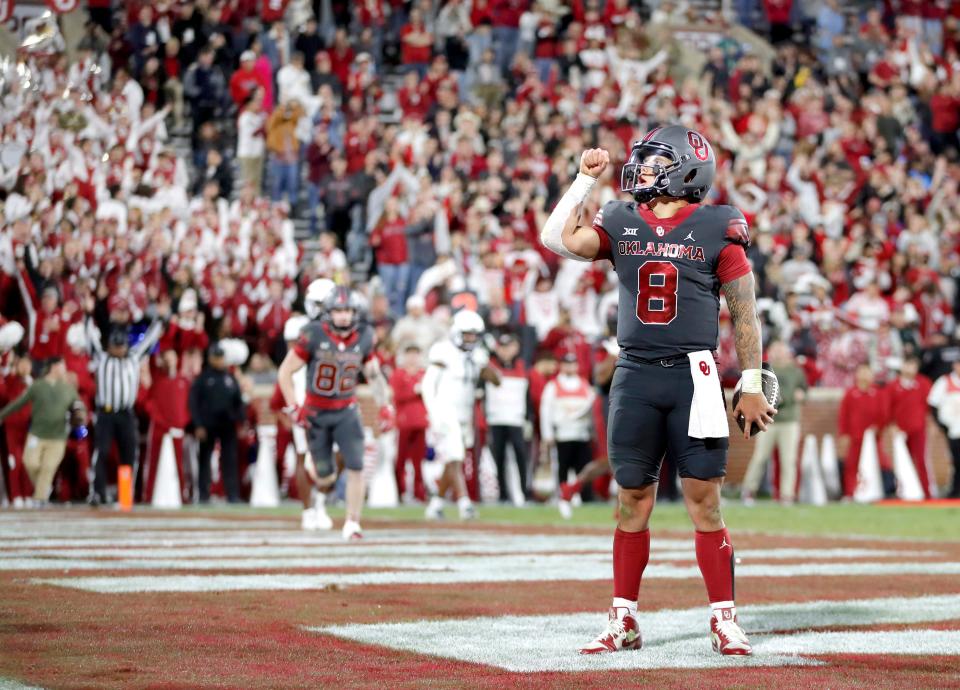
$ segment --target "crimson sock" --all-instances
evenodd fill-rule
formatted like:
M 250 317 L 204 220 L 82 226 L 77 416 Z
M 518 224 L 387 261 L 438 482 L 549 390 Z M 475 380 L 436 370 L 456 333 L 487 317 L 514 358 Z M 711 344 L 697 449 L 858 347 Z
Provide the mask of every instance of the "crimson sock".
M 718 531 L 708 532 L 696 531 L 695 544 L 697 561 L 703 577 L 710 603 L 719 602 L 734 602 L 734 550 L 727 529 L 725 528 Z
M 649 559 L 650 541 L 649 528 L 639 532 L 626 532 L 617 528 L 614 535 L 613 552 L 614 586 L 614 597 L 634 601 L 638 599 L 641 578 Z
M 568 485 L 573 493 L 578 493 L 581 491 L 583 484 L 579 479 L 575 479 L 574 481 L 569 483 Z

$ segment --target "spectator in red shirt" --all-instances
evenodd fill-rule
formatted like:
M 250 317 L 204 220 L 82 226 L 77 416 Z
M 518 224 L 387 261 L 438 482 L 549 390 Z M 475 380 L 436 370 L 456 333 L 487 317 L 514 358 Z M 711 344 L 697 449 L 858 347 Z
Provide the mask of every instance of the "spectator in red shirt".
M 880 432 L 886 425 L 889 418 L 887 407 L 887 397 L 880 388 L 875 385 L 874 373 L 868 363 L 858 365 L 855 374 L 855 385 L 844 392 L 838 412 L 839 454 L 845 458 L 843 469 L 843 495 L 847 498 L 852 498 L 857 485 L 861 449 L 865 433 L 869 430 L 873 430 L 877 438 L 877 450 L 882 468 L 891 466 L 880 446 Z
M 370 235 L 370 244 L 374 249 L 379 274 L 383 280 L 384 288 L 390 304 L 391 313 L 395 315 L 402 314 L 405 302 L 409 275 L 409 268 L 406 232 L 407 220 L 401 215 L 399 198 L 392 196 L 387 198 L 383 213 Z
M 401 30 L 401 62 L 405 70 L 416 72 L 421 79 L 425 76 L 432 52 L 433 36 L 424 25 L 421 10 L 415 6 L 410 12 L 408 23 Z
M 389 381 L 393 393 L 398 433 L 398 453 L 396 463 L 396 478 L 400 495 L 404 496 L 411 487 L 406 487 L 406 467 L 408 462 L 412 465 L 414 474 L 413 496 L 419 501 L 423 502 L 426 498 L 421 471 L 421 465 L 426 453 L 426 435 L 427 421 L 426 410 L 420 392 L 420 387 L 425 371 L 422 360 L 422 352 L 417 344 L 410 343 L 405 346 L 398 366 L 391 375 Z
M 173 447 L 182 500 L 186 502 L 189 496 L 183 468 L 183 442 L 184 430 L 190 420 L 188 401 L 191 381 L 178 369 L 178 356 L 174 350 L 165 350 L 161 356 L 162 361 L 153 371 L 149 388 L 145 392 L 145 408 L 150 421 L 150 427 L 147 446 L 146 480 L 143 500 L 148 503 L 152 501 L 163 442 L 168 435 Z
M 413 118 L 419 121 L 423 121 L 430 109 L 432 102 L 429 93 L 429 81 L 420 80 L 416 72 L 410 71 L 405 75 L 401 86 L 397 92 L 397 99 L 403 113 L 403 118 Z
M 960 141 L 957 134 L 960 127 L 960 74 L 954 74 L 953 79 L 934 93 L 930 99 L 931 127 L 933 134 L 931 144 L 934 152 L 939 154 L 949 149 L 957 151 Z
M 262 73 L 256 69 L 257 54 L 251 50 L 247 50 L 241 55 L 240 66 L 230 78 L 229 89 L 231 97 L 238 109 L 242 108 L 258 87 L 263 88 L 265 94 L 272 86 L 263 83 Z
M 40 361 L 53 357 L 61 357 L 63 353 L 66 330 L 70 319 L 59 307 L 59 300 L 57 288 L 50 286 L 44 288 L 40 302 L 40 308 L 36 316 L 35 333 L 30 351 L 31 357 L 35 360 Z
M 928 378 L 918 373 L 920 362 L 918 357 L 912 355 L 905 358 L 898 377 L 886 385 L 884 391 L 886 395 L 890 421 L 894 427 L 906 435 L 907 446 L 916 469 L 926 498 L 931 498 L 931 483 L 933 476 L 926 453 L 927 399 L 933 384 Z
M 23 462 L 23 455 L 31 419 L 31 405 L 28 403 L 4 420 L 3 425 L 7 452 L 9 457 L 7 479 L 9 496 L 14 508 L 20 508 L 31 505 L 34 488 Z M 32 381 L 32 361 L 25 355 L 16 360 L 9 371 L 0 381 L 0 404 L 6 405 L 19 397 L 29 386 Z

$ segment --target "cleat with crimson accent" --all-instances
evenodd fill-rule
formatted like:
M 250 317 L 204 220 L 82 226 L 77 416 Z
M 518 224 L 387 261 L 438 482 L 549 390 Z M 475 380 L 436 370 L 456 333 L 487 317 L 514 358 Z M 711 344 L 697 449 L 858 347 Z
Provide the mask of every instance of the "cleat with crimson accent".
M 733 609 L 716 609 L 711 617 L 711 637 L 713 651 L 723 655 L 743 656 L 752 654 L 752 648 L 743 630 L 740 626 L 736 615 Z
M 342 530 L 342 536 L 345 541 L 355 541 L 362 540 L 363 536 L 362 529 L 359 523 L 353 520 L 347 519 L 344 524 Z
M 627 607 L 611 607 L 609 611 L 607 628 L 596 639 L 579 650 L 580 654 L 589 654 L 604 653 L 640 649 L 642 645 L 642 639 L 637 620 Z

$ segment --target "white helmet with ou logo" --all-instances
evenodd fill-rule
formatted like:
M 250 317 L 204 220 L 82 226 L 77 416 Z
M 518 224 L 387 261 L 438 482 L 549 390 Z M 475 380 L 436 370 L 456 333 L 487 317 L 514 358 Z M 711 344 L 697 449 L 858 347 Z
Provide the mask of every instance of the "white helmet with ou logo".
M 284 331 L 283 335 L 285 341 L 289 342 L 297 340 L 302 330 L 309 322 L 309 317 L 302 315 L 296 315 L 288 319 L 284 326 Z
M 485 325 L 482 317 L 474 311 L 464 309 L 458 312 L 454 315 L 451 327 L 451 339 L 457 346 L 464 350 L 468 350 L 472 349 L 485 329 Z M 465 342 L 463 336 L 468 333 L 477 334 L 477 338 L 471 342 Z
M 325 278 L 320 278 L 313 281 L 308 285 L 304 298 L 304 309 L 309 319 L 314 320 L 321 316 L 323 308 L 323 304 L 329 295 L 336 286 L 332 280 Z

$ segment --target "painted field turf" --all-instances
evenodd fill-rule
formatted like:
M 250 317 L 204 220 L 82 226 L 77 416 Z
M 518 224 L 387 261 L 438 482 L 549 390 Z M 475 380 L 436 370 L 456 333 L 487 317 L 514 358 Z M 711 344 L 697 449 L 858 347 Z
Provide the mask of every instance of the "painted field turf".
M 725 659 L 710 652 L 706 600 L 682 506 L 659 505 L 654 513 L 651 561 L 642 585 L 639 618 L 646 645 L 641 651 L 581 658 L 575 649 L 602 630 L 610 593 L 611 506 L 587 506 L 564 524 L 550 507 L 484 509 L 479 523 L 425 525 L 414 508 L 370 512 L 364 542 L 344 545 L 337 533 L 301 533 L 297 511 L 289 507 L 271 511 L 220 509 L 122 515 L 107 511 L 0 512 L 0 688 L 364 687 L 395 688 L 633 687 L 960 687 L 960 509 L 834 505 L 819 509 L 764 504 L 724 509 L 736 549 L 738 610 L 756 651 L 751 659 Z

